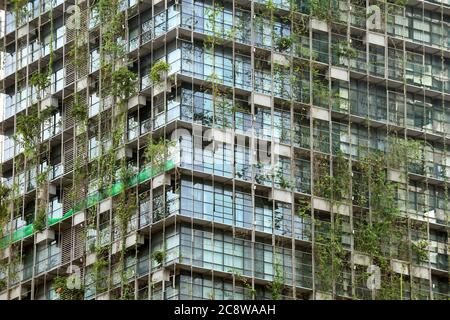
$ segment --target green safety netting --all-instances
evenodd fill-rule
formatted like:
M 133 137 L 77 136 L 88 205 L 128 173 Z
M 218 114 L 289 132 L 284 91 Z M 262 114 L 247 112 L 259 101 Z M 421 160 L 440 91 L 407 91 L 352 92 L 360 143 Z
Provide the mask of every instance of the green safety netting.
M 132 187 L 144 182 L 155 176 L 161 172 L 170 170 L 176 166 L 173 160 L 168 160 L 163 168 L 156 168 L 148 167 L 143 169 L 136 175 L 132 177 L 126 185 L 122 182 L 118 182 L 109 188 L 109 190 L 91 195 L 75 204 L 73 209 L 69 210 L 61 218 L 48 218 L 48 224 L 52 225 L 71 217 L 74 213 L 90 207 L 108 197 L 117 195 L 125 189 L 125 187 Z M 4 248 L 11 243 L 13 243 L 33 234 L 34 228 L 32 223 L 14 231 L 11 235 L 8 235 L 0 239 L 0 248 Z

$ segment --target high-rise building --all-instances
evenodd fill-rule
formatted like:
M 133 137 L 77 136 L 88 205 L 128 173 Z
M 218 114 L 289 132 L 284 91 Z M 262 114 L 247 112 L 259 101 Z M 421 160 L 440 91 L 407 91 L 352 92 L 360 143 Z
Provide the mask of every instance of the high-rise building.
M 194 0 L 0 0 L 4 16 L 1 33 L 2 73 L 0 224 L 0 299 L 449 299 L 449 255 L 450 95 L 450 0 Z

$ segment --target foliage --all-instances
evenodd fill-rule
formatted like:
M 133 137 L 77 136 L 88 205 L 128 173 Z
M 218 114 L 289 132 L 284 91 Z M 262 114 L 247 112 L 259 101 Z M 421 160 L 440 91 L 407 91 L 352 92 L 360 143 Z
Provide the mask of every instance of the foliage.
M 331 290 L 333 283 L 340 282 L 342 275 L 342 271 L 346 253 L 342 244 L 342 222 L 339 214 L 336 214 L 329 228 L 327 225 L 324 229 L 323 222 L 317 219 L 314 220 L 314 224 L 316 229 L 315 235 L 316 247 L 315 245 L 316 259 L 318 268 L 317 273 L 320 284 L 320 288 L 325 291 Z M 321 230 L 323 232 L 317 232 L 317 230 Z
M 174 144 L 170 141 L 160 137 L 159 141 L 155 141 L 151 138 L 148 142 L 145 150 L 144 157 L 147 163 L 150 163 L 152 167 L 155 167 L 161 169 L 164 165 L 168 155 L 168 148 Z
M 39 208 L 35 219 L 33 223 L 33 227 L 35 232 L 41 232 L 46 228 L 47 224 L 47 216 L 45 208 Z
M 80 101 L 80 98 L 78 94 L 76 94 L 72 103 L 71 109 L 71 113 L 77 122 L 84 122 L 87 120 L 88 114 L 88 109 L 86 105 Z
M 275 300 L 280 300 L 283 287 L 284 287 L 284 280 L 282 267 L 280 262 L 277 258 L 274 263 L 274 268 L 275 272 L 272 283 L 271 282 L 272 295 L 272 299 Z
M 166 62 L 162 60 L 160 60 L 154 64 L 151 69 L 149 74 L 151 82 L 154 84 L 159 82 L 163 80 L 162 75 L 163 73 L 167 73 L 170 69 L 170 65 Z
M 312 0 L 309 2 L 310 8 L 310 12 L 312 16 L 317 18 L 321 20 L 327 20 L 329 17 L 329 7 L 330 1 L 328 0 Z
M 137 74 L 131 71 L 126 67 L 122 67 L 117 70 L 113 72 L 111 76 L 112 80 L 112 95 L 119 97 L 126 100 L 133 96 L 136 92 L 136 88 Z
M 29 11 L 27 6 L 28 0 L 11 0 L 11 1 L 13 5 L 14 11 L 16 18 L 16 25 L 17 27 L 24 23 L 29 14 Z
M 23 112 L 17 116 L 16 133 L 16 138 L 21 137 L 17 140 L 24 148 L 24 153 L 27 158 L 36 154 L 36 149 L 40 139 L 41 127 L 45 120 L 47 120 L 53 111 L 53 108 L 47 108 L 39 113 L 38 110 L 37 105 L 34 105 L 28 109 L 28 113 L 26 116 Z
M 82 300 L 84 297 L 84 289 L 82 288 L 78 289 L 72 288 L 74 289 L 67 287 L 67 282 L 69 281 L 69 277 L 59 276 L 58 276 L 54 278 L 53 283 L 53 287 L 60 298 L 60 300 Z
M 287 50 L 288 49 L 292 47 L 293 42 L 292 38 L 288 37 L 281 37 L 277 42 L 277 48 L 281 51 Z
M 344 57 L 349 59 L 353 59 L 357 57 L 358 55 L 356 50 L 352 48 L 348 42 L 344 41 L 340 41 L 338 42 L 333 44 L 331 47 L 332 52 L 338 56 L 339 57 Z
M 152 259 L 159 265 L 161 265 L 163 262 L 166 256 L 166 254 L 165 250 L 157 250 L 152 253 Z
M 43 73 L 37 72 L 39 73 L 34 73 L 30 78 L 30 84 L 36 88 L 37 88 L 39 93 L 43 92 L 51 85 L 49 73 Z
M 412 248 L 413 252 L 417 255 L 419 262 L 427 262 L 428 260 L 428 252 L 427 248 L 429 244 L 427 240 L 420 240 L 416 242 L 412 242 Z

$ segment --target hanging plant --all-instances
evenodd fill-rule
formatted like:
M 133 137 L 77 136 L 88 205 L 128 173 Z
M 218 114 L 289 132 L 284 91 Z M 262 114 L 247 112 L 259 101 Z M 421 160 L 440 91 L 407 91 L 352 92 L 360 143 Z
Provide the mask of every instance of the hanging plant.
M 46 228 L 47 224 L 47 217 L 46 210 L 44 207 L 40 207 L 42 208 L 39 208 L 35 219 L 33 223 L 33 227 L 35 232 L 41 232 Z
M 45 93 L 44 92 L 51 84 L 49 73 L 45 73 L 37 72 L 39 73 L 34 73 L 30 78 L 30 84 L 35 87 L 38 91 L 38 95 L 40 99 L 41 97 L 41 93 Z
M 174 145 L 174 142 L 161 138 L 156 142 L 150 139 L 145 150 L 144 157 L 147 163 L 150 163 L 152 167 L 160 169 L 164 166 L 166 159 L 169 147 Z
M 26 20 L 28 18 L 29 12 L 27 5 L 28 4 L 28 0 L 11 0 L 14 10 L 16 27 L 18 27 L 22 25 Z
M 170 65 L 166 62 L 162 60 L 160 60 L 153 65 L 150 71 L 150 79 L 152 82 L 154 84 L 162 81 L 164 76 L 170 69 Z
M 84 297 L 84 288 L 80 287 L 79 289 L 73 288 L 69 288 L 68 283 L 71 279 L 71 277 L 58 276 L 54 278 L 53 283 L 53 287 L 55 291 L 59 296 L 61 301 L 62 300 L 82 300 Z
M 87 120 L 88 114 L 88 110 L 87 106 L 83 103 L 82 104 L 79 97 L 77 93 L 74 98 L 74 100 L 71 107 L 71 113 L 75 120 L 79 122 L 83 122 Z
M 152 258 L 157 264 L 157 265 L 161 265 L 163 262 L 166 256 L 166 252 L 163 250 L 158 250 L 154 252 L 153 251 Z
M 288 37 L 282 37 L 277 40 L 277 47 L 279 51 L 284 51 L 290 49 L 293 43 L 293 42 L 292 38 Z
M 133 96 L 137 90 L 136 85 L 137 78 L 137 74 L 131 71 L 126 67 L 122 67 L 111 73 L 112 84 L 112 90 L 111 94 L 126 100 Z
M 356 50 L 352 48 L 348 42 L 344 41 L 340 41 L 333 44 L 332 43 L 331 49 L 333 53 L 339 57 L 344 57 L 350 59 L 354 59 L 358 57 L 358 54 Z

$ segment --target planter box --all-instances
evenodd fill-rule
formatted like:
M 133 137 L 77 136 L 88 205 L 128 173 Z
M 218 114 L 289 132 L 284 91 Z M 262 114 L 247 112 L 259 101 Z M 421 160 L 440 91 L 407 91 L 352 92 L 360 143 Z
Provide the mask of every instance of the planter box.
M 86 258 L 85 265 L 88 266 L 94 264 L 96 262 L 97 258 L 95 253 L 91 253 L 86 256 Z
M 146 106 L 146 99 L 145 97 L 140 95 L 137 95 L 129 99 L 128 104 L 128 109 L 133 109 L 140 106 Z
M 125 241 L 125 247 L 128 248 L 136 245 L 140 245 L 145 243 L 145 240 L 143 236 L 136 233 L 135 233 L 128 236 Z
M 144 244 L 145 240 L 144 237 L 136 233 L 135 233 L 126 237 L 125 242 L 125 249 L 136 245 Z M 121 251 L 122 247 L 122 240 L 119 240 L 112 244 L 112 248 L 111 253 L 113 255 Z
M 155 97 L 163 93 L 170 93 L 171 91 L 171 87 L 172 85 L 170 80 L 167 80 L 154 85 L 153 88 L 152 92 L 153 90 L 152 96 Z
M 315 107 L 313 105 L 310 110 L 310 116 L 316 119 L 318 119 L 326 121 L 330 121 L 330 114 L 329 110 L 324 109 Z
M 404 183 L 406 183 L 406 174 L 398 170 L 392 169 L 388 169 L 388 180 L 395 182 Z
M 277 53 L 272 53 L 272 62 L 276 64 L 288 67 L 289 65 L 289 61 L 287 57 L 281 54 Z
M 312 205 L 313 209 L 330 212 L 331 206 L 329 201 L 321 198 L 313 198 L 312 201 Z
M 84 222 L 85 220 L 85 212 L 83 211 L 79 211 L 81 212 L 77 212 L 73 215 L 72 226 L 75 226 L 80 224 Z
M 49 183 L 48 188 L 48 190 L 43 189 L 39 189 L 37 194 L 37 198 L 41 200 L 46 200 L 47 196 L 47 190 L 49 195 L 56 195 L 56 185 Z
M 424 267 L 416 266 L 412 266 L 411 269 L 411 274 L 412 276 L 428 280 L 429 278 L 430 277 L 428 268 Z
M 278 155 L 286 157 L 291 157 L 291 149 L 289 146 L 277 143 L 274 143 L 274 149 L 273 151 L 275 155 Z
M 350 216 L 350 212 L 351 210 L 349 205 L 347 204 L 342 203 L 336 204 L 336 202 L 333 206 L 333 212 L 336 212 L 342 215 Z
M 110 198 L 101 202 L 99 208 L 99 213 L 102 213 L 111 210 L 112 206 L 112 200 Z
M 253 103 L 252 102 L 256 105 L 271 108 L 272 104 L 272 98 L 269 96 L 264 94 L 258 93 L 252 93 L 252 94 L 249 98 L 249 104 Z
M 353 255 L 353 260 L 354 264 L 360 265 L 367 266 L 371 265 L 371 262 L 372 260 L 370 256 L 363 253 L 356 253 L 356 251 Z
M 22 296 L 26 294 L 26 290 L 23 286 L 19 285 L 11 289 L 10 288 L 9 300 L 18 299 Z
M 125 157 L 128 158 L 128 159 L 133 157 L 133 150 L 130 148 L 129 148 L 122 146 L 117 151 L 116 156 L 116 160 L 119 160 Z
M 58 106 L 58 99 L 51 96 L 49 96 L 41 101 L 40 110 L 42 111 L 50 107 L 57 108 Z
M 278 189 L 273 189 L 269 194 L 269 200 L 274 200 L 287 203 L 292 203 L 292 194 L 291 192 Z
M 332 295 L 330 293 L 320 292 L 316 292 L 315 295 L 315 300 L 332 300 Z
M 329 30 L 328 25 L 326 21 L 323 21 L 315 19 L 311 19 L 311 28 L 317 30 L 319 30 L 324 32 L 328 32 Z
M 391 260 L 391 266 L 394 272 L 401 274 L 408 275 L 409 275 L 409 264 L 403 261 L 397 260 L 392 259 L 394 260 Z
M 329 72 L 329 77 L 331 78 L 340 80 L 345 81 L 349 81 L 349 73 L 347 69 L 335 67 L 330 67 Z
M 54 230 L 48 229 L 45 230 L 36 234 L 36 244 L 37 244 L 48 241 L 53 241 L 55 238 L 55 234 Z
M 152 188 L 155 189 L 160 187 L 164 185 L 170 185 L 171 180 L 170 178 L 170 174 L 160 174 L 153 178 L 152 184 Z
M 109 292 L 107 292 L 97 295 L 96 300 L 110 300 L 110 297 Z
M 386 39 L 384 35 L 368 31 L 365 37 L 364 38 L 364 42 L 367 42 L 374 45 L 386 47 Z
M 89 78 L 85 77 L 84 78 L 77 81 L 76 84 L 76 89 L 77 91 L 81 91 L 87 88 L 88 86 L 88 79 Z
M 8 248 L 0 249 L 0 261 L 6 259 L 8 259 L 9 258 L 11 254 L 11 250 L 10 247 L 6 247 Z
M 168 270 L 161 269 L 156 271 L 152 274 L 151 281 L 153 283 L 158 283 L 164 281 L 169 281 L 170 279 L 170 274 Z
M 26 37 L 29 33 L 30 37 L 35 35 L 35 29 L 31 30 L 32 26 L 33 25 L 27 24 L 21 27 L 17 30 L 17 38 L 19 39 L 23 37 Z

